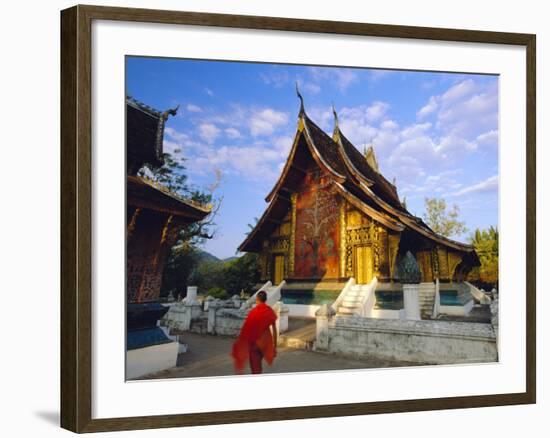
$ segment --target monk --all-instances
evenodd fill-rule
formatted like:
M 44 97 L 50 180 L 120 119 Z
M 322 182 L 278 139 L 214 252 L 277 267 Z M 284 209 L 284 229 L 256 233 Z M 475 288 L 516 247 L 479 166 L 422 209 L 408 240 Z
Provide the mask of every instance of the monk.
M 235 369 L 238 374 L 243 373 L 246 361 L 248 360 L 252 374 L 262 374 L 262 360 L 265 359 L 266 363 L 271 365 L 276 355 L 277 333 L 275 324 L 277 317 L 272 308 L 266 304 L 267 296 L 266 291 L 259 291 L 256 296 L 256 305 L 249 313 L 241 329 L 239 337 L 235 342 L 232 349 L 232 356 L 234 360 Z

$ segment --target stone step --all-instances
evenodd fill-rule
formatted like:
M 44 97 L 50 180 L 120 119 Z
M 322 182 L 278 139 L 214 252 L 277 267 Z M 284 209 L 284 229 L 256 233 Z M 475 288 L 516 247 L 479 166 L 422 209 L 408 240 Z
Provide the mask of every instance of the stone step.
M 280 335 L 278 339 L 278 346 L 296 349 L 312 350 L 315 341 L 316 331 L 316 326 L 314 322 L 312 322 L 300 327 Z
M 295 349 L 308 350 L 313 350 L 314 340 L 304 339 L 300 338 L 292 337 L 281 336 L 278 341 L 278 346 L 283 347 Z
M 358 308 L 353 308 L 340 306 L 338 310 L 338 313 L 341 314 L 351 315 L 357 313 Z
M 367 293 L 367 291 L 362 291 L 364 290 L 357 291 L 351 290 L 347 292 L 345 296 L 365 296 Z
M 341 306 L 348 307 L 358 307 L 361 305 L 362 301 L 358 300 L 348 300 L 344 299 L 341 304 Z
M 342 302 L 340 305 L 340 307 L 355 308 L 360 306 L 360 302 L 356 301 L 352 302 Z

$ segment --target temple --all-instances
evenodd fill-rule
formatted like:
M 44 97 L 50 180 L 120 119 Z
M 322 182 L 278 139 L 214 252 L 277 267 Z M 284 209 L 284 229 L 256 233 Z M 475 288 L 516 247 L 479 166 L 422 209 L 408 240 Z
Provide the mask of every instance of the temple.
M 146 164 L 153 168 L 160 167 L 164 163 L 163 154 L 163 139 L 165 122 L 170 115 L 175 116 L 177 109 L 160 112 L 128 96 L 126 102 L 127 136 L 127 302 L 132 303 L 150 302 L 159 300 L 163 269 L 171 248 L 176 242 L 178 231 L 190 223 L 202 220 L 210 213 L 210 208 L 183 198 L 151 180 L 137 175 L 138 171 Z
M 473 246 L 452 240 L 438 234 L 419 218 L 411 214 L 400 200 L 395 185 L 387 180 L 380 172 L 372 146 L 362 153 L 349 141 L 339 127 L 337 114 L 334 110 L 335 127 L 332 136 L 327 135 L 306 114 L 302 100 L 295 137 L 287 161 L 277 182 L 266 198 L 267 208 L 254 228 L 239 247 L 239 251 L 259 253 L 262 280 L 278 284 L 284 280 L 287 290 L 299 284 L 302 289 L 315 290 L 318 284 L 335 283 L 334 290 L 341 290 L 339 285 L 353 277 L 358 284 L 368 284 L 376 277 L 379 289 L 400 290 L 397 266 L 408 252 L 413 254 L 420 268 L 422 283 L 434 283 L 437 279 L 443 283 L 462 283 L 472 268 L 480 264 Z

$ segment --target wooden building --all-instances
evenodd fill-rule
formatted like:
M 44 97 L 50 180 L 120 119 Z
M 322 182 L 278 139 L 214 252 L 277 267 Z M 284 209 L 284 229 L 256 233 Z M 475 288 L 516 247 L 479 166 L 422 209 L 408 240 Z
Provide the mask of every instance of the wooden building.
M 472 246 L 452 240 L 437 234 L 419 218 L 412 215 L 400 201 L 395 186 L 380 173 L 372 146 L 363 154 L 348 140 L 339 128 L 335 111 L 335 127 L 332 137 L 323 132 L 306 114 L 302 104 L 298 118 L 298 126 L 287 161 L 277 182 L 266 198 L 267 208 L 255 227 L 240 246 L 239 251 L 259 253 L 261 262 L 261 279 L 278 284 L 283 280 L 302 283 L 341 282 L 354 277 L 359 284 L 368 284 L 375 275 L 381 283 L 399 282 L 396 265 L 408 251 L 415 255 L 421 270 L 423 282 L 431 282 L 438 278 L 442 281 L 461 281 L 473 267 L 479 265 L 479 260 Z
M 190 223 L 202 220 L 210 213 L 210 207 L 200 205 L 172 193 L 161 185 L 137 175 L 145 163 L 154 168 L 163 165 L 163 143 L 164 127 L 169 115 L 175 115 L 178 108 L 161 112 L 129 97 L 126 100 L 127 142 L 127 241 L 127 302 L 132 303 L 139 303 L 157 301 L 159 297 L 164 267 L 171 248 L 176 242 L 178 231 Z

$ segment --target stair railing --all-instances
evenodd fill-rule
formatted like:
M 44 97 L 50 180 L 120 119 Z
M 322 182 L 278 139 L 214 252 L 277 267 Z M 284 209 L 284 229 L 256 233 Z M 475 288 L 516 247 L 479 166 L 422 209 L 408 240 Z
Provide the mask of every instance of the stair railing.
M 346 283 L 344 287 L 337 298 L 336 299 L 332 304 L 331 307 L 336 311 L 338 311 L 339 306 L 340 306 L 344 299 L 346 295 L 352 288 L 352 287 L 356 285 L 356 281 L 355 278 L 351 277 Z
M 263 290 L 267 292 L 270 287 L 272 286 L 272 281 L 268 281 L 262 285 L 251 297 L 242 304 L 241 308 L 251 308 L 255 304 L 256 298 L 257 293 Z
M 491 298 L 472 284 L 467 281 L 464 281 L 464 283 L 469 289 L 470 294 L 477 300 L 482 304 L 490 304 L 492 300 L 491 299 Z
M 375 292 L 377 285 L 378 281 L 375 275 L 369 284 L 367 291 L 364 295 L 360 305 L 360 309 L 359 314 L 360 316 L 367 317 L 370 313 L 370 312 L 374 305 L 375 301 Z
M 436 278 L 435 287 L 434 306 L 433 304 L 432 318 L 435 319 L 439 315 L 440 309 L 440 289 L 439 278 Z
M 266 290 L 267 294 L 267 304 L 271 306 L 274 306 L 277 302 L 281 301 L 281 292 L 282 288 L 286 285 L 286 280 L 282 280 L 276 287 L 272 286 Z

